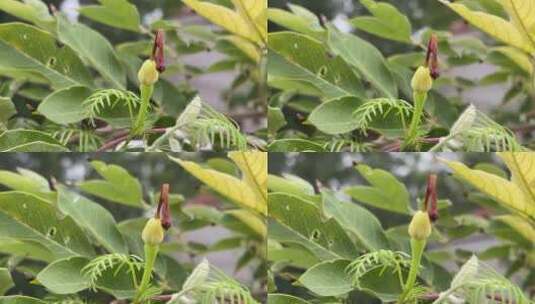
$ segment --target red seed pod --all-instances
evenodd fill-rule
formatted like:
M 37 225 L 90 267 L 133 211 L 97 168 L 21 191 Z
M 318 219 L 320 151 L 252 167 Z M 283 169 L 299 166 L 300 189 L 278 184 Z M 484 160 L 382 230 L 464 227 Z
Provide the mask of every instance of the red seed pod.
M 169 184 L 164 184 L 161 186 L 161 190 L 160 197 L 158 207 L 156 213 L 155 218 L 159 218 L 161 220 L 161 224 L 164 229 L 167 230 L 171 227 L 172 223 L 172 221 L 169 206 Z
M 429 41 L 427 50 L 426 59 L 426 65 L 430 70 L 431 77 L 436 80 L 440 75 L 438 61 L 438 39 L 436 35 L 432 34 Z
M 156 33 L 153 46 L 152 54 L 152 58 L 156 63 L 156 69 L 161 73 L 165 71 L 164 49 L 164 43 L 165 39 L 163 30 L 158 30 Z
M 424 210 L 428 212 L 429 217 L 432 222 L 436 221 L 438 219 L 437 198 L 437 192 L 436 187 L 437 177 L 434 173 L 428 176 L 427 183 L 427 188 L 424 203 Z

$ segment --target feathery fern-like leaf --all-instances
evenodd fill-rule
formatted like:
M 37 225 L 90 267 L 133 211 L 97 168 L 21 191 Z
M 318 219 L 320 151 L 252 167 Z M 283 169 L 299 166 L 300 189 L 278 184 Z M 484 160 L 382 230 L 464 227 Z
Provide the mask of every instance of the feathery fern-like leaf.
M 339 137 L 334 137 L 322 144 L 322 148 L 330 152 L 340 152 L 344 151 L 351 152 L 366 152 L 371 151 L 370 144 L 366 143 L 362 143 L 351 139 Z
M 203 107 L 198 118 L 194 121 L 186 128 L 188 133 L 190 134 L 194 144 L 200 147 L 207 145 L 218 145 L 224 149 L 247 150 L 247 140 L 245 136 L 241 134 L 240 130 L 236 123 L 224 115 L 216 111 L 208 105 L 203 104 Z
M 114 253 L 97 257 L 88 263 L 81 271 L 82 275 L 88 278 L 92 289 L 96 290 L 98 281 L 106 271 L 114 268 L 118 266 L 115 270 L 114 275 L 116 275 L 123 267 L 127 267 L 129 272 L 132 276 L 134 285 L 137 286 L 136 272 L 139 272 L 143 267 L 142 259 L 134 255 L 129 255 Z
M 83 103 L 87 111 L 87 115 L 92 121 L 100 115 L 107 108 L 113 108 L 119 104 L 124 103 L 127 107 L 129 111 L 129 115 L 132 120 L 134 119 L 135 111 L 139 106 L 140 102 L 140 98 L 135 94 L 129 91 L 120 90 L 116 89 L 103 89 L 95 92 L 84 101 Z
M 480 152 L 522 151 L 523 147 L 518 143 L 513 133 L 508 129 L 495 122 L 486 115 L 478 110 L 471 104 L 463 113 L 452 127 L 450 131 L 450 135 L 441 139 L 440 143 L 433 147 L 432 151 L 453 151 L 458 150 Z
M 523 293 L 521 289 L 506 278 L 497 272 L 491 267 L 479 261 L 476 256 L 472 256 L 461 268 L 452 281 L 450 288 L 441 295 L 433 304 L 446 303 L 447 299 L 451 296 L 463 298 L 469 303 L 494 304 L 503 303 L 526 304 L 533 304 Z
M 212 265 L 205 260 L 200 264 L 192 274 L 196 278 L 189 279 L 185 284 L 184 290 L 174 295 L 168 304 L 173 304 L 182 303 L 181 300 L 186 299 L 195 299 L 200 304 L 228 303 L 237 304 L 259 304 L 252 296 L 250 292 L 247 288 Z
M 379 99 L 373 99 L 366 102 L 357 108 L 353 114 L 353 117 L 358 128 L 364 131 L 368 129 L 370 124 L 377 118 L 384 118 L 394 112 L 400 119 L 405 127 L 405 122 L 408 121 L 412 114 L 413 110 L 413 106 L 409 103 L 403 100 L 399 99 L 377 98 Z
M 402 275 L 402 270 L 410 268 L 410 256 L 403 252 L 397 252 L 389 250 L 379 250 L 368 253 L 361 256 L 347 266 L 346 273 L 350 275 L 354 286 L 359 286 L 361 277 L 373 270 L 381 268 L 381 274 L 388 268 L 392 269 L 400 278 L 400 282 L 403 282 Z

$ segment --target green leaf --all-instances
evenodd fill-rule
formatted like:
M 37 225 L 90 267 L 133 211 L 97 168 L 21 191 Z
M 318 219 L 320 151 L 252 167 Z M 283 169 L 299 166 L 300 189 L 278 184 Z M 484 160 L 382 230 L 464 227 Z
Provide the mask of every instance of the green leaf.
M 379 220 L 369 211 L 353 203 L 344 202 L 337 199 L 334 193 L 325 189 L 322 191 L 323 209 L 326 215 L 334 218 L 347 230 L 353 233 L 364 246 L 370 251 L 376 251 L 380 249 L 389 249 L 390 247 L 386 236 Z
M 58 45 L 56 39 L 50 34 L 33 26 L 20 23 L 6 23 L 0 25 L 0 72 L 14 78 L 25 78 L 41 82 L 48 81 L 56 88 L 63 88 L 75 85 L 83 85 L 91 87 L 93 84 L 90 74 L 83 63 L 78 57 L 71 47 Z
M 310 304 L 309 302 L 304 300 L 300 298 L 289 295 L 283 294 L 269 294 L 268 297 L 268 303 L 271 304 Z
M 304 94 L 322 97 L 326 99 L 330 99 L 348 95 L 363 96 L 364 91 L 358 78 L 347 64 L 338 57 L 331 58 L 328 51 L 323 43 L 308 36 L 290 32 L 277 32 L 269 35 L 268 81 L 271 86 L 281 89 L 296 91 Z
M 56 91 L 45 98 L 38 106 L 38 111 L 48 119 L 56 123 L 65 125 L 78 122 L 88 117 L 88 112 L 83 104 L 84 100 L 91 95 L 92 91 L 85 87 L 76 86 L 74 87 L 70 87 L 62 90 Z
M 0 135 L 0 152 L 66 152 L 70 151 L 66 147 L 62 146 L 60 142 L 46 133 L 38 131 L 30 130 L 15 129 L 13 130 L 6 131 Z
M 0 297 L 0 304 L 47 304 L 47 302 L 34 298 L 24 296 L 20 296 L 16 295 L 18 296 L 12 296 Z
M 281 241 L 297 242 L 310 250 L 320 259 L 325 260 L 339 258 L 350 258 L 354 257 L 356 253 L 356 249 L 352 241 L 341 226 L 333 219 L 323 220 L 319 209 L 311 202 L 292 195 L 281 193 L 269 193 L 269 215 L 276 220 L 290 231 L 292 235 L 272 235 L 270 230 L 270 236 Z
M 367 273 L 360 278 L 359 289 L 371 294 L 380 299 L 384 302 L 392 302 L 397 300 L 402 291 L 402 287 L 399 281 L 399 277 L 392 268 L 388 268 L 384 269 L 381 266 Z M 408 274 L 404 274 L 404 278 L 405 276 Z
M 4 237 L 38 242 L 52 252 L 57 258 L 67 257 L 75 255 L 90 256 L 94 255 L 94 251 L 89 241 L 83 232 L 76 224 L 71 217 L 59 218 L 57 210 L 49 203 L 31 194 L 19 192 L 0 192 L 0 229 L 0 238 Z
M 28 259 L 32 259 L 38 261 L 51 262 L 55 260 L 54 255 L 49 249 L 40 243 L 35 241 L 27 240 L 18 240 L 10 238 L 0 238 L 0 252 L 10 255 L 17 256 L 22 256 Z
M 59 260 L 49 265 L 38 274 L 36 278 L 42 285 L 55 294 L 69 294 L 78 292 L 85 289 L 89 288 L 90 284 L 88 279 L 81 274 L 81 270 L 89 261 L 88 259 L 81 257 L 71 257 Z
M 79 10 L 80 14 L 95 21 L 117 28 L 129 30 L 135 32 L 140 32 L 140 17 L 136 6 L 131 4 L 126 0 L 98 0 L 103 5 L 82 6 Z
M 3 295 L 10 289 L 14 286 L 14 284 L 11 277 L 10 271 L 6 268 L 0 268 L 0 295 Z
M 374 207 L 401 214 L 410 214 L 410 197 L 408 192 L 404 185 L 400 182 L 389 172 L 379 169 L 373 169 L 365 165 L 358 165 L 356 168 L 362 176 L 364 178 L 372 185 L 370 186 L 355 186 L 347 188 L 343 191 L 356 200 Z
M 272 142 L 268 145 L 268 151 L 271 152 L 326 152 L 322 145 L 308 140 L 295 138 L 293 139 L 284 139 L 276 140 Z
M 285 174 L 281 177 L 274 175 L 268 175 L 268 189 L 272 192 L 283 192 L 294 195 L 298 196 L 303 195 L 314 195 L 314 189 L 312 185 L 299 177 L 293 175 Z
M 96 203 L 91 201 L 84 197 L 69 191 L 63 186 L 59 186 L 58 193 L 58 208 L 64 213 L 72 217 L 80 226 L 86 230 L 105 248 L 110 252 L 127 254 L 128 250 L 125 242 L 117 227 L 115 220 L 108 210 Z
M 336 259 L 338 260 L 324 261 L 310 268 L 299 278 L 299 282 L 305 287 L 316 294 L 322 296 L 341 296 L 348 293 L 353 289 L 350 277 L 346 274 L 345 269 L 349 264 L 349 260 Z
M 328 44 L 330 48 L 334 53 L 342 58 L 352 66 L 380 92 L 382 97 L 396 98 L 398 95 L 398 89 L 392 74 L 387 65 L 386 61 L 378 49 L 368 42 L 352 34 L 343 33 L 332 27 L 328 29 Z
M 355 122 L 353 113 L 362 103 L 361 99 L 354 97 L 344 97 L 326 102 L 314 109 L 308 118 L 308 121 L 322 132 L 333 135 L 345 133 L 355 130 L 358 126 Z
M 30 193 L 50 202 L 53 202 L 55 199 L 55 194 L 52 190 L 51 192 L 48 182 L 45 178 L 38 174 L 32 171 L 18 168 L 18 174 L 10 171 L 4 170 L 0 170 L 0 184 L 1 184 L 13 190 Z
M 359 29 L 380 37 L 400 42 L 411 43 L 411 35 L 412 31 L 409 19 L 404 15 L 394 6 L 383 2 L 376 2 L 372 0 L 360 0 L 361 4 L 364 5 L 373 16 L 356 17 L 350 20 L 350 23 Z
M 110 42 L 98 32 L 80 23 L 71 23 L 63 17 L 59 16 L 57 30 L 59 39 L 73 49 L 84 58 L 107 80 L 115 87 L 120 89 L 124 89 L 126 85 L 126 73 L 124 68 L 120 62 Z
M 54 18 L 50 14 L 47 5 L 40 0 L 27 0 L 23 2 L 18 1 L 14 0 L 2 0 L 0 3 L 0 10 L 4 11 L 7 13 L 16 17 L 35 24 L 52 32 L 54 27 Z
M 268 8 L 268 19 L 273 22 L 281 26 L 296 32 L 302 33 L 317 39 L 321 39 L 325 32 L 316 16 L 312 14 L 312 16 L 307 18 L 307 17 L 291 13 L 287 11 L 281 9 L 275 8 Z
M 105 180 L 87 180 L 82 182 L 78 185 L 82 191 L 86 192 L 99 197 L 118 203 L 134 207 L 143 207 L 143 197 L 141 185 L 137 179 L 131 175 L 122 167 L 115 165 L 107 165 L 106 163 L 99 161 L 93 161 L 91 163 L 93 167 Z
M 285 126 L 287 123 L 285 119 L 284 115 L 280 108 L 268 106 L 268 131 L 271 136 L 275 136 L 278 130 Z
M 7 97 L 0 97 L 0 128 L 6 125 L 9 119 L 17 113 L 15 106 L 12 101 L 11 98 Z

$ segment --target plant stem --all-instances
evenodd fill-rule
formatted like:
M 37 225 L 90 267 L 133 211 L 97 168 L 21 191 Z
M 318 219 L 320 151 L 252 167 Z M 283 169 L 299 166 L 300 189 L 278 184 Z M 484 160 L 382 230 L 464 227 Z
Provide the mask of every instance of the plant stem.
M 159 245 L 154 245 L 144 244 L 145 260 L 145 264 L 144 271 L 141 282 L 137 291 L 134 301 L 134 303 L 139 304 L 140 298 L 143 293 L 150 285 L 150 281 L 155 262 L 159 249 Z
M 424 110 L 424 106 L 427 98 L 427 93 L 414 92 L 413 96 L 415 109 L 413 115 L 409 129 L 402 150 L 405 150 L 405 147 L 414 145 L 414 143 L 418 135 L 418 131 Z
M 153 94 L 154 86 L 148 86 L 141 84 L 140 87 L 141 99 L 141 103 L 138 115 L 136 120 L 132 129 L 132 135 L 142 135 L 144 131 L 144 127 L 146 116 L 149 106 L 150 100 Z
M 407 280 L 405 284 L 403 292 L 398 301 L 398 304 L 403 304 L 407 296 L 414 286 L 419 271 L 421 259 L 426 245 L 426 240 L 418 240 L 411 238 L 411 266 Z

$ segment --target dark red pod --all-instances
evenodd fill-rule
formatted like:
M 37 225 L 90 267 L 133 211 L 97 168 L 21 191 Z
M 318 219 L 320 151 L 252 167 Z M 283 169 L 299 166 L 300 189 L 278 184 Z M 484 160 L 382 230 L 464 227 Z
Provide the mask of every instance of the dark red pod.
M 160 219 L 161 220 L 161 224 L 164 229 L 167 230 L 172 226 L 172 220 L 169 207 L 169 184 L 164 184 L 161 186 L 161 190 L 159 202 L 156 213 L 155 217 Z
M 433 79 L 437 79 L 440 76 L 438 60 L 438 51 L 439 53 L 438 44 L 438 39 L 436 35 L 432 34 L 428 43 L 426 58 L 426 65 L 430 70 L 430 74 Z
M 165 38 L 163 30 L 158 30 L 156 33 L 153 45 L 152 55 L 152 59 L 156 62 L 156 69 L 161 73 L 165 71 L 164 47 L 164 44 Z
M 427 186 L 425 198 L 424 203 L 424 208 L 428 213 L 429 217 L 432 222 L 436 221 L 438 218 L 437 195 L 437 185 L 436 187 L 437 180 L 437 176 L 434 174 L 430 174 L 427 179 Z

